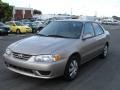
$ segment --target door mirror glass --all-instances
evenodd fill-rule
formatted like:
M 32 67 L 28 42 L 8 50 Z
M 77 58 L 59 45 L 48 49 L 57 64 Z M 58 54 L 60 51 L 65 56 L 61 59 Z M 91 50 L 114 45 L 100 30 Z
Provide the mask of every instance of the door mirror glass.
M 87 39 L 93 36 L 93 34 L 89 33 L 87 33 L 83 35 L 83 39 Z

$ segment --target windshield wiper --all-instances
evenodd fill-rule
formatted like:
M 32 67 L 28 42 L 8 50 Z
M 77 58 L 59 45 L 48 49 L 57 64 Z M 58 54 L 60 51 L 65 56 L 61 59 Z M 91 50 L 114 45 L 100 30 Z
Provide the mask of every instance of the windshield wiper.
M 65 38 L 70 38 L 72 37 L 68 37 L 59 35 L 48 35 L 48 37 L 54 37 Z
M 35 35 L 43 36 L 47 37 L 47 35 L 41 34 L 36 33 L 38 34 Z
M 65 38 L 71 38 L 73 37 L 69 37 L 58 35 L 49 35 L 39 34 L 35 34 L 37 35 L 47 37 L 52 37 Z

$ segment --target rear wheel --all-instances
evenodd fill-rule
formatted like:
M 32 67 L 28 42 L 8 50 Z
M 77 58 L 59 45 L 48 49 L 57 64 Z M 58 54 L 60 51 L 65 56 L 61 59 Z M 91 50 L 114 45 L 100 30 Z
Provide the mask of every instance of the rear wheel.
M 0 35 L 2 35 L 2 32 L 0 30 Z
M 19 29 L 17 29 L 16 32 L 16 34 L 20 34 L 21 33 Z
M 108 53 L 108 47 L 107 43 L 104 47 L 102 54 L 99 56 L 102 58 L 106 58 Z
M 64 76 L 66 80 L 70 81 L 75 79 L 78 73 L 78 69 L 79 65 L 78 62 L 78 58 L 76 56 L 72 56 L 69 60 L 66 66 L 65 73 L 64 71 Z

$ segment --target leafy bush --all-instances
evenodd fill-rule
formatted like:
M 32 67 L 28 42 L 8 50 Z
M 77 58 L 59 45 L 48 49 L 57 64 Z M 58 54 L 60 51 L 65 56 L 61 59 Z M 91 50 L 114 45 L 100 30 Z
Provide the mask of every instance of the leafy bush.
M 11 20 L 12 16 L 12 14 L 13 6 L 8 5 L 10 4 L 4 3 L 0 0 L 0 21 L 6 22 L 5 21 Z

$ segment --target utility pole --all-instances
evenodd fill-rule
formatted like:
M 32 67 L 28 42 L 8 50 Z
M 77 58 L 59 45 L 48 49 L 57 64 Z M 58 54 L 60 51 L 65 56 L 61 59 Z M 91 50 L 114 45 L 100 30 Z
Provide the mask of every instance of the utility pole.
M 29 8 L 31 8 L 30 0 L 29 1 Z
M 95 15 L 93 15 L 97 17 L 97 11 L 95 11 Z
M 72 7 L 71 9 L 71 17 L 72 15 Z

